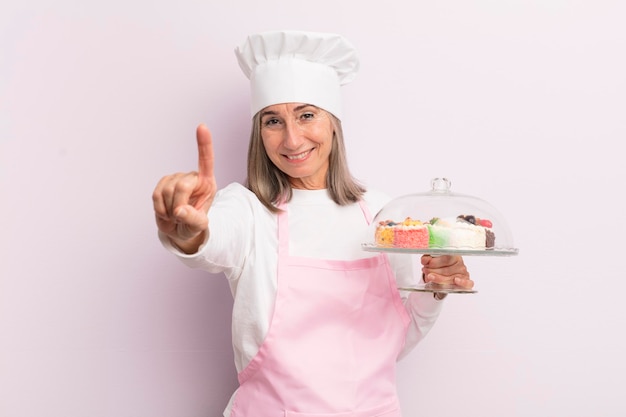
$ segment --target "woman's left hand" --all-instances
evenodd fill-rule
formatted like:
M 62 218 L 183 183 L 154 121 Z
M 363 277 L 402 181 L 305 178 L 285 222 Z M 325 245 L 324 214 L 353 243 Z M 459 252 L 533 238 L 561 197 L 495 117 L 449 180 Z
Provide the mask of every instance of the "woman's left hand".
M 422 270 L 425 282 L 430 283 L 448 285 L 453 284 L 466 289 L 473 289 L 474 283 L 471 279 L 468 271 L 461 256 L 444 255 L 435 257 L 428 255 L 423 255 L 421 258 Z

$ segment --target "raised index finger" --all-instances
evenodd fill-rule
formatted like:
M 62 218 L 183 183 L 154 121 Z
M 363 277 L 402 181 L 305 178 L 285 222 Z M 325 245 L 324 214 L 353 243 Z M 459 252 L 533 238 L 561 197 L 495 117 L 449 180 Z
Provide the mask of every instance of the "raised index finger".
M 212 143 L 212 137 L 208 128 L 203 124 L 198 126 L 196 133 L 197 137 L 198 155 L 198 173 L 200 177 L 206 178 L 210 178 L 214 176 L 213 165 L 214 167 L 214 157 Z

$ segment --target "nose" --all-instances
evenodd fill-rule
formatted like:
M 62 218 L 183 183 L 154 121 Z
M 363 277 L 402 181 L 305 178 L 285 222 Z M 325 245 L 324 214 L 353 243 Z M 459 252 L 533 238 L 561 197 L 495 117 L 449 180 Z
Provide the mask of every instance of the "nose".
M 290 121 L 285 122 L 285 128 L 283 132 L 283 146 L 287 149 L 297 150 L 299 148 L 303 141 L 302 129 L 296 121 Z

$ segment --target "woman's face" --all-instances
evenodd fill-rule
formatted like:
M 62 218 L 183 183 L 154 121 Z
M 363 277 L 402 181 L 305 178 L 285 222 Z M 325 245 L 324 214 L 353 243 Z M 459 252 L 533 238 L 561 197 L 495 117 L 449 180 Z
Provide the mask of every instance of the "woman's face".
M 289 176 L 292 187 L 303 189 L 321 189 L 326 188 L 326 175 L 329 165 L 329 158 L 334 132 L 331 118 L 326 111 L 312 105 L 297 103 L 284 103 L 269 106 L 261 111 L 261 135 L 266 152 L 273 163 L 283 172 Z

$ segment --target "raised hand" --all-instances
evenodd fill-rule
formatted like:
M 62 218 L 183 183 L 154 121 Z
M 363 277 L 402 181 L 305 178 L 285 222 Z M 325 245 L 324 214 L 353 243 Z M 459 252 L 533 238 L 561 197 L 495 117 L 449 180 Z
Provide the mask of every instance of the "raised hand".
M 177 173 L 163 177 L 157 185 L 153 193 L 153 202 L 157 226 L 160 231 L 168 236 L 173 243 L 185 252 L 190 253 L 196 252 L 208 233 L 208 219 L 207 214 L 215 195 L 217 188 L 213 170 L 214 164 L 214 159 L 211 133 L 205 125 L 199 125 L 196 131 L 198 152 L 198 170 L 187 173 Z

